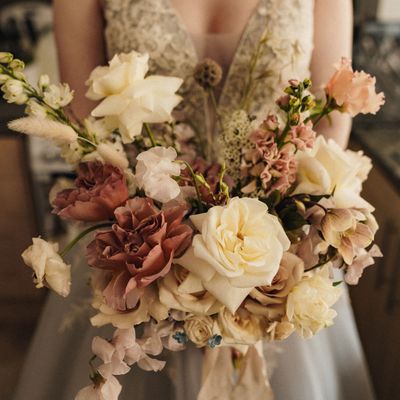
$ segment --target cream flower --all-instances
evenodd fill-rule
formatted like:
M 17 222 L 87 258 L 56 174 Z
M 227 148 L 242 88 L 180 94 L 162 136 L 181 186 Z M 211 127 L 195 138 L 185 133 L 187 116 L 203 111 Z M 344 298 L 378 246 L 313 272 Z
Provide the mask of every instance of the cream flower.
M 159 288 L 159 294 L 160 302 L 168 308 L 198 315 L 211 315 L 217 313 L 223 307 L 221 303 L 218 302 L 212 294 L 205 290 L 194 274 L 190 273 L 185 269 L 177 265 L 175 265 L 171 270 L 166 277 L 158 282 Z
M 245 345 L 254 344 L 262 338 L 261 319 L 255 315 L 242 308 L 239 308 L 236 313 L 232 314 L 229 310 L 225 309 L 218 314 L 218 324 L 224 343 L 231 344 L 243 344 Z
M 212 317 L 206 316 L 191 316 L 186 319 L 184 325 L 185 332 L 190 340 L 198 347 L 205 347 L 207 344 L 209 339 L 213 336 L 214 330 L 214 321 Z
M 25 264 L 34 270 L 36 287 L 39 288 L 46 286 L 50 288 L 63 297 L 67 297 L 70 291 L 71 279 L 71 266 L 66 264 L 58 253 L 58 243 L 50 243 L 38 237 L 39 238 L 33 238 L 33 244 L 23 252 L 22 257 Z
M 9 103 L 13 103 L 21 105 L 26 103 L 29 99 L 24 85 L 21 81 L 11 78 L 6 80 L 4 84 L 2 85 L 1 89 L 4 93 L 4 99 Z
M 333 324 L 333 320 L 337 315 L 336 311 L 330 307 L 337 302 L 342 292 L 340 288 L 334 287 L 329 275 L 330 263 L 313 273 L 305 274 L 303 280 L 294 287 L 288 297 L 286 313 L 289 322 L 293 324 L 300 335 L 304 338 L 310 338 L 320 330 Z
M 179 195 L 181 190 L 179 184 L 171 177 L 180 175 L 182 166 L 175 161 L 177 156 L 176 150 L 171 147 L 167 148 L 157 146 L 141 153 L 137 156 L 136 177 L 138 187 L 144 189 L 146 196 L 160 202 L 165 203 L 175 198 Z
M 92 73 L 88 81 L 90 88 L 86 96 L 94 100 L 105 99 L 91 112 L 94 117 L 111 117 L 119 129 L 125 144 L 132 141 L 134 137 L 140 135 L 143 123 L 159 123 L 172 120 L 171 112 L 181 100 L 181 97 L 175 94 L 183 82 L 181 78 L 158 76 L 154 75 L 145 77 L 148 70 L 148 54 L 133 53 L 116 55 L 111 61 L 108 67 L 98 67 Z
M 288 338 L 294 331 L 295 330 L 295 326 L 291 323 L 286 320 L 281 320 L 283 321 L 275 321 L 268 325 L 268 326 L 266 330 L 266 337 L 271 341 L 280 340 L 284 340 Z
M 197 276 L 202 285 L 233 313 L 255 286 L 270 285 L 278 270 L 283 253 L 290 247 L 290 242 L 276 217 L 268 213 L 268 207 L 258 200 L 247 198 L 232 198 L 226 206 L 214 206 L 206 213 L 192 216 L 191 219 L 200 234 L 195 235 L 192 245 L 180 259 L 175 261 Z
M 337 207 L 344 208 L 355 207 L 373 209 L 371 205 L 361 198 L 360 193 L 362 188 L 362 184 L 368 174 L 370 166 L 369 159 L 360 152 L 356 153 L 349 150 L 345 151 L 335 142 L 331 138 L 327 141 L 320 135 L 316 140 L 314 147 L 308 151 L 298 151 L 298 162 L 297 185 L 294 194 L 304 193 L 315 195 L 324 195 L 334 193 L 333 198 Z
M 45 90 L 43 98 L 44 102 L 49 106 L 54 109 L 58 109 L 67 106 L 73 99 L 73 92 L 70 88 L 68 84 L 55 84 L 48 86 Z

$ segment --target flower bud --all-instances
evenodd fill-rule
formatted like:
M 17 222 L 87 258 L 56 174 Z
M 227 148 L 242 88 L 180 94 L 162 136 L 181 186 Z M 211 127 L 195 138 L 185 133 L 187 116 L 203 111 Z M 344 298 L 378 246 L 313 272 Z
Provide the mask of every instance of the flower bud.
M 0 74 L 0 85 L 2 85 L 9 79 L 11 78 L 8 75 L 4 74 Z
M 13 59 L 9 64 L 9 66 L 12 70 L 17 71 L 23 71 L 25 67 L 25 63 L 21 60 L 17 59 Z
M 11 78 L 6 81 L 2 87 L 2 91 L 4 92 L 4 98 L 7 102 L 11 103 L 20 104 L 24 104 L 28 101 L 28 97 L 25 92 L 25 88 L 23 82 Z
M 6 64 L 10 63 L 13 59 L 13 55 L 11 53 L 7 52 L 0 52 L 0 63 L 2 64 Z
M 38 81 L 38 85 L 41 90 L 43 90 L 48 87 L 50 83 L 50 79 L 48 75 L 46 74 L 44 74 L 40 76 Z
M 291 87 L 296 88 L 298 87 L 300 83 L 299 80 L 295 79 L 291 79 L 288 81 Z

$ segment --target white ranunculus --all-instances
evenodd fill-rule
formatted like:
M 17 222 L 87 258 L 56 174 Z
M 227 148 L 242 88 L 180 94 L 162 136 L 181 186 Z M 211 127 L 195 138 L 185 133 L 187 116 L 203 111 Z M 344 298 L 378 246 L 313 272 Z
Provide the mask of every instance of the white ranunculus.
M 301 282 L 296 285 L 288 295 L 286 312 L 289 322 L 293 323 L 296 329 L 303 338 L 310 338 L 320 330 L 333 324 L 333 320 L 337 315 L 336 311 L 331 308 L 338 300 L 342 292 L 341 288 L 333 286 L 333 282 L 329 275 L 330 263 L 315 272 L 306 274 Z
M 181 78 L 158 76 L 154 75 L 145 77 L 148 70 L 148 55 L 133 52 L 115 56 L 108 67 L 98 67 L 92 73 L 88 81 L 90 88 L 86 96 L 94 100 L 104 99 L 92 112 L 92 116 L 111 118 L 120 130 L 124 143 L 130 143 L 134 137 L 140 135 L 144 123 L 161 123 L 171 120 L 171 112 L 181 100 L 181 97 L 175 94 L 183 82 Z
M 182 166 L 175 161 L 177 156 L 176 150 L 171 147 L 167 148 L 157 146 L 141 153 L 137 156 L 136 175 L 137 186 L 144 189 L 146 196 L 160 202 L 165 203 L 177 197 L 180 193 L 180 185 L 171 177 L 180 175 Z
M 207 213 L 191 216 L 191 220 L 200 232 L 194 238 L 191 246 L 181 258 L 175 261 L 201 279 L 202 285 L 233 313 L 255 286 L 270 285 L 279 268 L 284 251 L 288 250 L 290 242 L 277 218 L 268 213 L 268 207 L 258 199 L 244 198 L 232 198 L 226 206 L 213 206 Z
M 44 94 L 43 99 L 47 105 L 54 109 L 58 109 L 67 106 L 73 99 L 73 92 L 70 88 L 68 84 L 52 84 L 46 88 Z
M 343 208 L 357 207 L 371 210 L 374 208 L 360 196 L 363 181 L 366 179 L 371 166 L 370 160 L 360 152 L 346 151 L 341 148 L 334 140 L 330 139 L 327 141 L 319 135 L 312 150 L 298 152 L 298 167 L 297 186 L 293 194 L 303 193 L 317 195 L 330 194 L 334 192 L 333 198 L 335 202 L 336 207 Z
M 7 102 L 21 105 L 26 103 L 29 99 L 24 86 L 23 82 L 15 79 L 8 79 L 1 88 L 4 93 L 4 98 Z
M 70 293 L 71 277 L 71 266 L 66 264 L 58 253 L 58 243 L 50 243 L 38 237 L 39 238 L 33 238 L 33 244 L 23 252 L 22 257 L 26 265 L 34 270 L 36 287 L 39 288 L 46 286 L 50 288 L 60 295 L 65 297 Z

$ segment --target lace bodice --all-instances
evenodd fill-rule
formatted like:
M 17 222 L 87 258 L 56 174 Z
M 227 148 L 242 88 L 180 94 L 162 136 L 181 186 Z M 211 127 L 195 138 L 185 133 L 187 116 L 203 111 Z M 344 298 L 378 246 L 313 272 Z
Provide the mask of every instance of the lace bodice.
M 267 33 L 268 40 L 261 55 L 256 74 L 265 76 L 254 91 L 249 109 L 253 113 L 264 113 L 271 109 L 277 96 L 277 92 L 289 78 L 303 78 L 308 75 L 312 49 L 314 0 L 260 0 L 241 36 L 229 66 L 219 98 L 220 107 L 232 111 L 238 108 L 248 71 L 249 63 L 263 32 Z M 199 59 L 193 38 L 183 22 L 172 6 L 169 0 L 105 0 L 104 5 L 106 29 L 105 33 L 108 53 L 110 57 L 116 53 L 134 50 L 151 54 L 150 73 L 181 77 L 185 80 L 180 92 L 185 101 L 181 103 L 183 114 L 198 126 L 202 126 L 204 98 L 202 91 L 194 82 L 192 76 L 193 70 Z

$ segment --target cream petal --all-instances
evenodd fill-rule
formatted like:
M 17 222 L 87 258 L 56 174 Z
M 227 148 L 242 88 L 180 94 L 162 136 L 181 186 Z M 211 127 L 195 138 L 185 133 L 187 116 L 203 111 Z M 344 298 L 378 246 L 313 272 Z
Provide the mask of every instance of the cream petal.
M 204 282 L 204 287 L 218 300 L 224 305 L 233 313 L 235 313 L 241 304 L 253 288 L 239 288 L 233 287 L 230 281 L 226 278 L 220 275 L 216 274 L 214 278 L 210 281 Z

